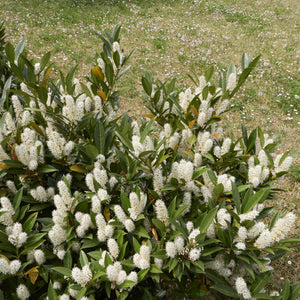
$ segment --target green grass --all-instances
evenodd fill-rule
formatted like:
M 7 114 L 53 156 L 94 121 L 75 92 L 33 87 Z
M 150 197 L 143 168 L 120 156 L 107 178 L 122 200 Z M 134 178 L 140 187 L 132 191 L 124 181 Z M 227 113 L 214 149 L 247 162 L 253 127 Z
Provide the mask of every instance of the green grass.
M 83 78 L 89 71 L 94 62 L 93 57 L 102 45 L 95 32 L 111 31 L 118 22 L 122 25 L 121 42 L 125 52 L 135 49 L 131 59 L 132 68 L 120 84 L 122 88 L 126 87 L 126 92 L 121 99 L 122 111 L 129 110 L 137 117 L 146 110 L 140 96 L 141 88 L 140 79 L 147 69 L 154 78 L 162 80 L 175 76 L 182 88 L 193 84 L 187 75 L 193 70 L 199 75 L 203 74 L 206 68 L 213 65 L 216 73 L 226 69 L 232 61 L 239 67 L 243 51 L 253 56 L 263 54 L 260 62 L 255 71 L 243 88 L 241 93 L 232 101 L 234 111 L 225 117 L 223 123 L 226 130 L 240 135 L 240 123 L 245 123 L 249 129 L 259 126 L 271 135 L 279 133 L 283 150 L 299 148 L 300 142 L 300 120 L 299 116 L 300 106 L 300 56 L 299 39 L 300 31 L 298 10 L 299 5 L 297 0 L 284 0 L 280 1 L 266 0 L 259 1 L 231 0 L 196 1 L 192 0 L 110 0 L 1 0 L 0 15 L 6 26 L 8 39 L 15 44 L 23 38 L 27 38 L 27 47 L 30 57 L 37 60 L 47 51 L 52 51 L 52 61 L 65 72 L 78 63 L 77 77 Z M 281 195 L 278 201 L 281 207 L 286 207 L 298 213 L 300 204 L 299 157 L 297 155 L 291 177 L 287 176 L 278 186 L 287 190 L 287 196 Z M 300 275 L 295 265 L 300 265 L 299 252 L 290 254 L 289 260 L 293 260 L 293 265 L 287 265 L 286 261 L 279 263 L 278 276 L 290 278 L 292 282 L 300 279 Z M 299 219 L 294 232 L 299 235 Z

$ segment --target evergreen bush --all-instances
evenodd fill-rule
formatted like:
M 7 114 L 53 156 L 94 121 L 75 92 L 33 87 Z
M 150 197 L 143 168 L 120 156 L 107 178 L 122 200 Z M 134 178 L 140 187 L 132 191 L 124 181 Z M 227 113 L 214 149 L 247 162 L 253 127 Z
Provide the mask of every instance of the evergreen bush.
M 277 194 L 276 183 L 289 169 L 293 158 L 287 153 L 279 155 L 272 153 L 277 144 L 258 127 L 248 134 L 246 127 L 242 125 L 242 137 L 236 138 L 222 129 L 221 116 L 230 109 L 230 100 L 242 85 L 258 61 L 259 57 L 253 59 L 244 53 L 240 73 L 232 63 L 226 74 L 221 73 L 218 85 L 212 83 L 213 67 L 198 79 L 194 78 L 195 87 L 180 91 L 172 78 L 166 82 L 154 81 L 148 73 L 141 79 L 149 111 L 141 120 L 135 121 L 126 113 L 118 115 L 119 93 L 115 86 L 130 67 L 125 67 L 131 54 L 125 54 L 121 49 L 119 35 L 121 26 L 116 26 L 112 34 L 100 35 L 103 42 L 103 51 L 97 56 L 95 65 L 84 83 L 74 78 L 75 67 L 65 77 L 61 71 L 57 83 L 51 76 L 50 53 L 45 54 L 39 63 L 35 63 L 26 56 L 23 40 L 15 48 L 2 37 L 1 60 L 1 78 L 5 79 L 1 89 L 0 154 L 1 202 L 0 211 L 0 299 L 137 299 L 154 299 L 172 297 L 172 291 L 179 298 L 205 298 L 210 292 L 219 298 L 260 299 L 296 299 L 300 289 L 300 284 L 290 284 L 287 280 L 281 287 L 273 280 L 271 262 L 285 254 L 298 239 L 287 238 L 296 217 L 292 212 L 282 216 L 276 213 L 270 218 L 274 210 L 267 202 Z

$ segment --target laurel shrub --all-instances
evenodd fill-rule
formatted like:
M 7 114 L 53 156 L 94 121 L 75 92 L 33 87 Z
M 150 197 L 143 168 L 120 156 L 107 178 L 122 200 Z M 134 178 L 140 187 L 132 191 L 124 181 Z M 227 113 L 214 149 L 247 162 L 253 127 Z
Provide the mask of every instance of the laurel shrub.
M 240 71 L 232 64 L 226 73 L 221 72 L 218 84 L 213 83 L 214 71 L 212 67 L 198 78 L 194 78 L 195 88 L 180 89 L 172 78 L 163 82 L 153 80 L 147 72 L 142 79 L 145 101 L 150 111 L 137 121 L 127 113 L 119 114 L 119 92 L 116 87 L 119 80 L 131 67 L 126 65 L 132 52 L 125 54 L 120 45 L 120 26 L 116 26 L 112 34 L 99 35 L 103 42 L 103 49 L 96 58 L 90 74 L 83 83 L 74 77 L 75 67 L 66 76 L 60 71 L 57 76 L 51 73 L 50 53 L 45 54 L 39 63 L 27 57 L 23 40 L 15 47 L 2 38 L 1 59 L 1 72 L 0 170 L 1 189 L 0 208 L 0 299 L 135 299 L 139 297 L 146 299 L 168 298 L 173 299 L 204 298 L 213 293 L 216 298 L 259 299 L 295 299 L 299 293 L 300 285 L 287 282 L 280 286 L 272 277 L 272 261 L 284 255 L 297 240 L 288 236 L 296 217 L 292 212 L 280 216 L 268 202 L 277 195 L 276 182 L 287 173 L 292 162 L 290 153 L 274 154 L 276 143 L 258 127 L 249 134 L 243 124 L 241 138 L 223 130 L 220 119 L 230 108 L 230 101 L 252 71 L 259 59 L 243 54 Z

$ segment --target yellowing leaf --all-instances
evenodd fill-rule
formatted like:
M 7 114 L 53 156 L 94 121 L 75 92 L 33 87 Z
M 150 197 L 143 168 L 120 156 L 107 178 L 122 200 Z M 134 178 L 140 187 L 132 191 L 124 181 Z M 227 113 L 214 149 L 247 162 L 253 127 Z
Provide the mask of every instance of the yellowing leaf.
M 39 266 L 36 266 L 32 268 L 25 273 L 24 274 L 24 275 L 28 275 L 32 284 L 36 284 L 35 283 L 39 275 L 39 269 L 38 271 Z
M 44 134 L 40 127 L 35 123 L 32 123 L 31 126 L 35 131 L 43 136 L 44 136 Z
M 195 181 L 197 184 L 202 186 L 203 184 L 199 181 L 195 180 Z
M 106 95 L 102 90 L 98 90 L 97 93 L 97 94 L 102 100 L 103 101 L 105 102 L 106 100 Z
M 147 118 L 152 119 L 156 116 L 152 114 L 142 114 L 142 116 Z
M 43 87 L 46 87 L 47 82 L 49 78 L 50 74 L 52 70 L 52 68 L 49 68 L 46 72 L 43 79 L 42 84 Z
M 96 66 L 91 69 L 93 70 L 91 70 L 94 75 L 98 78 L 103 81 L 104 79 L 104 75 L 100 67 L 98 66 Z
M 86 169 L 82 167 L 77 165 L 74 165 L 70 167 L 70 170 L 78 173 L 86 173 L 87 171 Z
M 193 120 L 189 122 L 189 128 L 191 129 L 195 123 L 195 120 Z
M 191 105 L 191 108 L 194 115 L 198 118 L 198 114 L 199 115 L 197 110 L 195 106 L 193 105 Z
M 104 209 L 104 215 L 107 222 L 110 220 L 110 211 L 108 207 L 106 206 Z
M 115 290 L 115 295 L 116 293 L 117 299 L 119 297 L 120 293 L 118 290 Z
M 212 137 L 219 138 L 221 137 L 220 134 L 211 134 L 210 136 Z
M 5 169 L 12 168 L 12 166 L 6 165 L 8 164 L 0 163 L 0 169 Z
M 190 152 L 184 150 L 182 151 L 192 159 L 194 159 L 194 155 Z
M 219 119 L 221 117 L 219 116 L 214 114 L 212 117 L 214 119 Z
M 158 237 L 157 232 L 155 229 L 156 228 L 152 228 L 151 230 L 156 240 L 157 241 L 158 241 Z

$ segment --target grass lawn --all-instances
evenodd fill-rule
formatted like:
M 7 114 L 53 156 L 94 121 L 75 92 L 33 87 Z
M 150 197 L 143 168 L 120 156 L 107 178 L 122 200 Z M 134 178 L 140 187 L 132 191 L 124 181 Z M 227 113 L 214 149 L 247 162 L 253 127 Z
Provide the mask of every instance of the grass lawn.
M 187 75 L 193 71 L 200 75 L 211 65 L 215 66 L 216 74 L 234 62 L 238 67 L 243 51 L 253 56 L 263 54 L 258 66 L 240 93 L 232 102 L 232 113 L 228 114 L 223 123 L 227 132 L 240 133 L 240 126 L 243 122 L 249 129 L 259 126 L 271 136 L 276 136 L 281 145 L 281 150 L 294 150 L 300 147 L 300 25 L 299 21 L 300 9 L 298 0 L 264 0 L 258 1 L 238 0 L 186 0 L 174 1 L 113 0 L 1 0 L 0 15 L 5 23 L 8 40 L 15 44 L 23 38 L 27 39 L 27 49 L 31 58 L 40 58 L 46 51 L 51 51 L 56 67 L 65 71 L 78 64 L 77 77 L 83 77 L 90 69 L 94 60 L 94 55 L 102 44 L 95 32 L 111 31 L 118 22 L 122 25 L 121 42 L 125 52 L 135 48 L 131 61 L 132 67 L 121 83 L 127 89 L 122 99 L 122 110 L 129 110 L 137 117 L 145 111 L 142 100 L 140 79 L 147 69 L 154 78 L 163 80 L 175 76 L 182 88 L 193 84 Z M 279 187 L 285 189 L 274 203 L 281 212 L 294 211 L 299 217 L 300 205 L 300 156 L 296 153 L 291 176 L 287 176 L 280 182 Z M 300 251 L 298 246 L 294 252 L 280 260 L 275 267 L 278 280 L 289 278 L 291 282 L 300 281 Z M 299 236 L 300 230 L 299 218 L 293 234 Z

